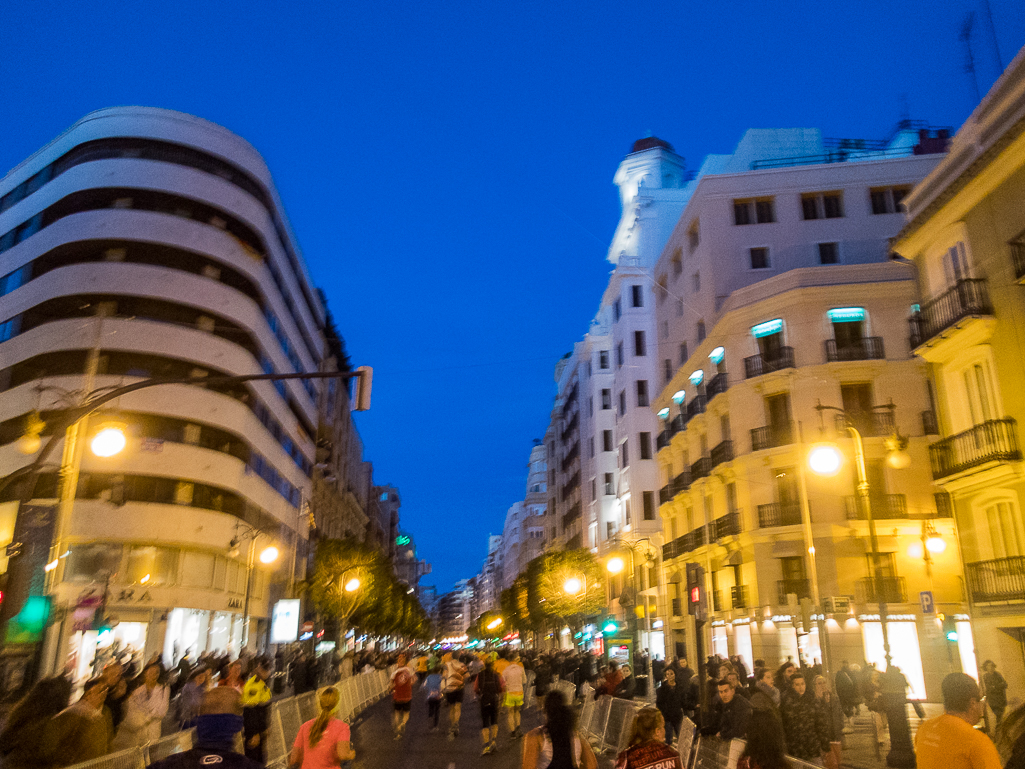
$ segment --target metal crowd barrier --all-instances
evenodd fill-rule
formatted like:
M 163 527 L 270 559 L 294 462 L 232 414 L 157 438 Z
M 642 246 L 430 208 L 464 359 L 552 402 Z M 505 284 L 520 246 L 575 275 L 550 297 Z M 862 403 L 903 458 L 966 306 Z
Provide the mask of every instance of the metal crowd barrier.
M 600 752 L 617 753 L 627 746 L 637 712 L 647 704 L 642 701 L 635 701 L 603 695 L 595 700 L 593 687 L 585 683 L 581 689 L 581 695 L 584 699 L 579 722 L 579 729 L 593 747 Z
M 316 717 L 319 710 L 316 691 L 274 701 L 270 705 L 266 751 L 267 769 L 286 769 L 290 752 L 302 724 Z M 88 762 L 74 765 L 68 769 L 143 769 L 152 763 L 193 748 L 194 729 L 168 735 L 141 747 L 119 751 Z M 332 684 L 339 692 L 338 718 L 350 722 L 356 718 L 370 705 L 378 701 L 388 692 L 391 670 L 389 669 L 358 674 Z

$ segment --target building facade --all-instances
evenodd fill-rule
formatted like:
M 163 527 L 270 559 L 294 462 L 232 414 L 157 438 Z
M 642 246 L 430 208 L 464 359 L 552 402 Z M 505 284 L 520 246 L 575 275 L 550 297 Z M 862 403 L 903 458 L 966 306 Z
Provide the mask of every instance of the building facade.
M 18 439 L 40 416 L 43 423 L 82 392 L 152 378 L 326 371 L 342 364 L 321 297 L 311 283 L 266 164 L 251 146 L 225 129 L 195 117 L 159 109 L 119 108 L 93 112 L 0 180 L 0 425 L 0 476 L 32 462 L 32 455 L 20 452 Z M 207 388 L 179 385 L 152 387 L 122 397 L 89 418 L 81 434 L 86 441 L 106 422 L 124 426 L 129 442 L 118 455 L 103 459 L 87 449 L 72 460 L 81 470 L 63 540 L 68 547 L 46 579 L 61 619 L 50 629 L 44 667 L 87 675 L 98 649 L 130 648 L 147 658 L 159 652 L 169 664 L 185 653 L 216 649 L 237 653 L 244 642 L 243 614 L 252 617 L 248 645 L 263 645 L 271 607 L 303 572 L 318 430 L 329 412 L 348 414 L 346 384 L 293 380 Z M 356 509 L 313 512 L 330 532 L 362 532 L 368 506 L 356 503 Z M 370 493 L 369 465 L 361 474 L 322 468 L 322 490 Z M 54 511 L 60 491 L 56 472 L 45 471 L 35 489 L 31 509 Z M 98 607 L 120 623 L 103 635 L 94 629 Z M 280 556 L 265 566 L 252 556 L 275 546 Z M 358 435 L 347 425 L 344 439 L 358 443 Z
M 878 604 L 885 599 L 892 657 L 908 677 L 914 697 L 938 698 L 940 681 L 950 668 L 950 650 L 936 623 L 936 613 L 963 614 L 954 529 L 946 496 L 934 496 L 927 449 L 937 429 L 926 366 L 912 355 L 901 321 L 915 301 L 915 283 L 907 267 L 889 262 L 889 239 L 902 227 L 901 199 L 941 161 L 946 135 L 907 125 L 882 143 L 827 141 L 813 130 L 749 131 L 731 156 L 710 156 L 655 270 L 661 387 L 653 407 L 663 422 L 658 437 L 661 515 L 664 523 L 663 572 L 667 595 L 668 648 L 675 654 L 740 654 L 749 667 L 759 657 L 772 666 L 787 658 L 884 664 Z M 878 530 L 882 580 L 873 582 L 866 512 L 855 497 L 854 448 L 845 419 L 863 436 L 872 515 Z M 808 444 L 834 440 L 847 460 L 838 477 L 820 478 L 807 470 Z M 688 614 L 687 563 L 703 567 L 708 620 L 699 626 Z M 885 462 L 895 432 L 905 439 L 911 465 L 896 471 Z M 941 554 L 922 548 L 928 537 L 950 545 Z M 961 640 L 961 657 L 971 657 L 971 632 Z M 923 612 L 922 592 L 930 592 L 934 613 Z M 834 146 L 860 147 L 856 153 L 834 153 Z
M 904 200 L 909 220 L 893 244 L 894 251 L 913 264 L 919 294 L 909 322 L 913 353 L 928 365 L 936 398 L 940 438 L 929 446 L 932 477 L 938 488 L 950 496 L 958 532 L 978 659 L 995 661 L 1013 693 L 1025 687 L 1025 531 L 1021 518 L 1025 487 L 1018 423 L 1025 417 L 1025 394 L 1022 387 L 1023 356 L 1022 287 L 1025 277 L 1025 54 L 1022 50 L 954 137 L 948 155 Z

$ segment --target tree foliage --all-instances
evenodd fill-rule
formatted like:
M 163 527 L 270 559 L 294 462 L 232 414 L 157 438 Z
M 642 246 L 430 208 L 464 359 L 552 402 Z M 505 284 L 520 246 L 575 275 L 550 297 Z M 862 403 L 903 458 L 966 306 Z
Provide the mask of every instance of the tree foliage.
M 509 588 L 502 593 L 501 604 L 503 615 L 511 627 L 521 632 L 540 631 L 551 625 L 567 621 L 580 621 L 586 617 L 602 613 L 606 607 L 603 570 L 591 552 L 585 549 L 546 553 L 532 560 Z M 572 596 L 565 591 L 566 582 L 571 579 L 579 580 L 579 591 Z
M 395 577 L 388 559 L 379 551 L 353 539 L 322 539 L 317 543 L 312 573 L 306 581 L 307 592 L 315 608 L 323 617 L 332 619 L 374 635 L 398 635 L 426 640 L 431 634 L 430 622 L 418 600 Z M 360 587 L 353 591 L 345 591 L 345 585 L 353 578 L 359 579 Z

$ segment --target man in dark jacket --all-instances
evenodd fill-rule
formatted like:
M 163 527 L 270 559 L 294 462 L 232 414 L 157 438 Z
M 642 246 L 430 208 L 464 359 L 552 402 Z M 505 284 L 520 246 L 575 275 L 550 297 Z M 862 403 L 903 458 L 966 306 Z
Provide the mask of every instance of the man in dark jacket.
M 718 695 L 711 708 L 712 714 L 711 723 L 704 731 L 710 734 L 714 734 L 724 741 L 735 739 L 746 739 L 748 725 L 752 711 L 752 705 L 743 697 L 737 695 L 734 683 L 728 679 L 723 679 L 718 682 Z
M 214 764 L 220 769 L 262 769 L 262 764 L 235 752 L 233 748 L 234 738 L 243 728 L 242 710 L 239 693 L 231 687 L 218 687 L 206 692 L 196 724 L 196 744 L 193 749 L 172 755 L 167 758 L 150 764 L 150 769 L 207 769 Z
M 663 681 L 656 691 L 656 706 L 661 713 L 665 723 L 665 741 L 668 746 L 673 744 L 674 735 L 678 733 L 683 717 L 685 695 L 681 686 L 676 682 L 675 673 L 671 668 L 664 672 Z

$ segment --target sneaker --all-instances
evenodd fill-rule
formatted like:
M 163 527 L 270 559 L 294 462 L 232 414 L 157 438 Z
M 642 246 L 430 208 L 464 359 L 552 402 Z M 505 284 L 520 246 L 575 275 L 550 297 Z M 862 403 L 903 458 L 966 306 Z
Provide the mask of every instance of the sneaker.
M 490 744 L 486 744 L 488 745 L 484 745 L 483 750 L 482 748 L 481 756 L 483 756 L 488 755 L 491 751 Z
M 496 741 L 492 741 L 489 746 L 489 748 L 491 753 L 496 753 L 498 750 L 497 742 Z
M 396 731 L 393 740 L 398 741 L 402 739 L 402 735 L 401 731 Z

